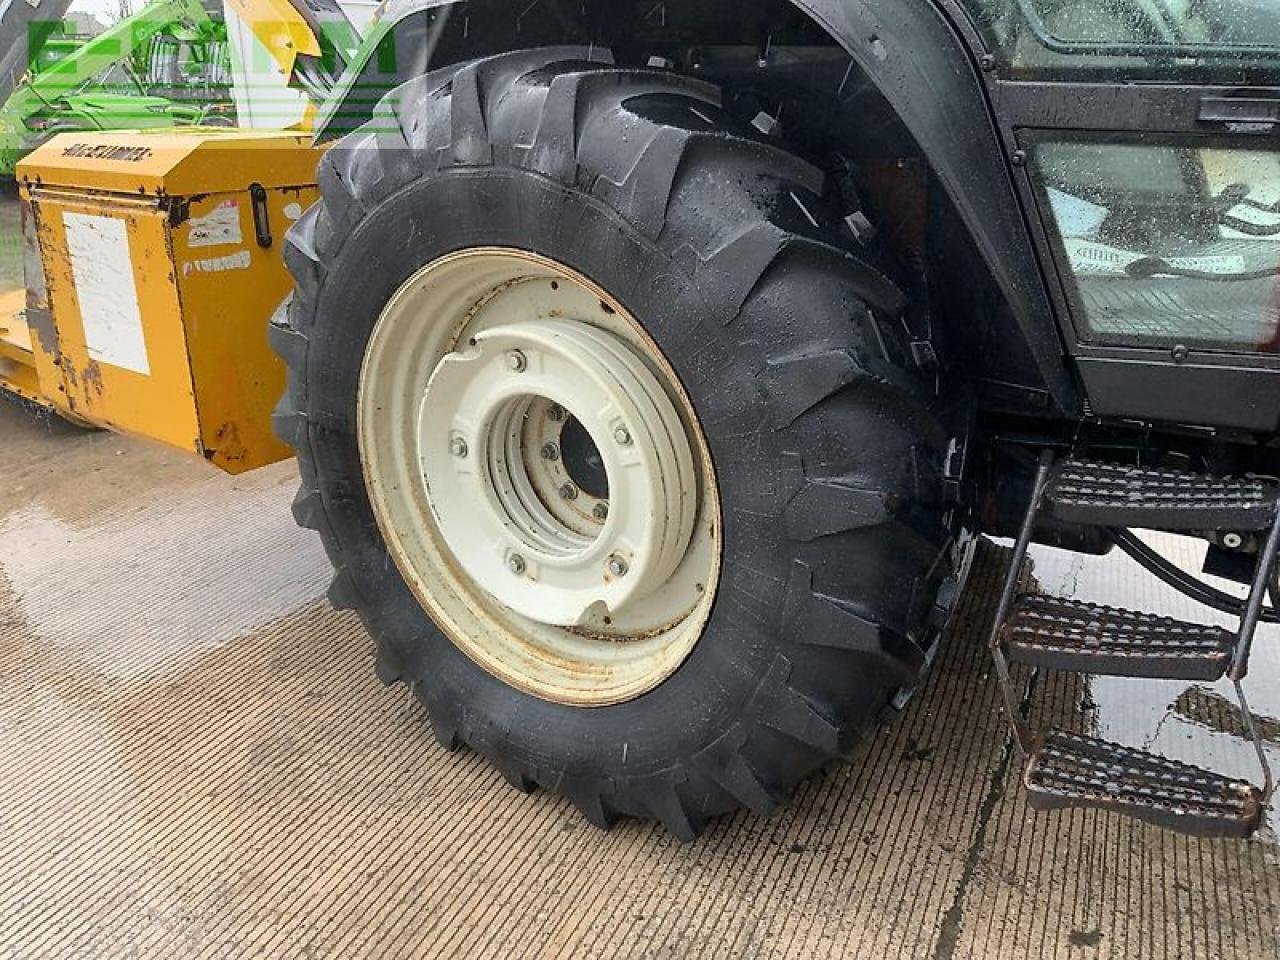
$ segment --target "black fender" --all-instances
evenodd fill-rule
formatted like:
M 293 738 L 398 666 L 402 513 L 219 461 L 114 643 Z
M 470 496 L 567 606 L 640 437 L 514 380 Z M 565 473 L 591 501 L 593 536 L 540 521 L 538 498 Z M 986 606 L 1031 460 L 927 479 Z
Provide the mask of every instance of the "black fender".
M 952 0 L 787 0 L 825 30 L 847 53 L 893 107 L 926 156 L 1002 292 L 1034 367 L 1022 380 L 1043 400 L 1040 414 L 1076 416 L 1080 411 L 1080 401 L 1013 178 L 1012 162 L 998 131 L 980 69 L 981 41 L 961 12 L 943 10 Z M 317 128 L 319 140 L 344 133 L 368 119 L 379 92 L 366 71 L 399 26 L 417 16 L 425 35 L 414 71 L 426 72 L 449 11 L 441 9 L 431 26 L 425 26 L 426 12 L 453 6 L 458 0 L 389 0 L 323 111 Z
M 887 99 L 921 147 L 1006 298 L 1034 361 L 1055 412 L 1077 414 L 1079 401 L 1023 211 L 1012 179 L 1011 160 L 998 132 L 976 58 L 982 56 L 976 34 L 966 39 L 934 0 L 790 0 L 825 28 Z

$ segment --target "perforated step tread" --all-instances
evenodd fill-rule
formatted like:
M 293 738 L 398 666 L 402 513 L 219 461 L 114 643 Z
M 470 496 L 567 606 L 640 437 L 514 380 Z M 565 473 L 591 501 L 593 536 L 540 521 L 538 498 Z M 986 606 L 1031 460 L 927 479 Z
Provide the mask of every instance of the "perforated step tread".
M 1248 837 L 1259 827 L 1262 815 L 1261 790 L 1245 782 L 1224 777 L 1199 768 L 1084 735 L 1052 729 L 1041 736 L 1039 746 L 1030 753 L 1023 778 L 1032 808 L 1042 810 L 1072 807 L 1100 808 L 1117 811 L 1176 831 L 1199 836 Z
M 1230 663 L 1236 637 L 1228 630 L 1184 622 L 1173 618 L 1041 595 L 1024 595 L 1018 598 L 1003 633 L 1010 657 L 1019 662 L 1051 669 L 1118 676 L 1213 681 L 1224 675 Z
M 1256 478 L 1219 478 L 1177 471 L 1125 466 L 1084 460 L 1065 460 L 1055 468 L 1046 491 L 1046 502 L 1054 516 L 1063 521 L 1090 525 L 1149 528 L 1170 531 L 1251 531 L 1268 529 L 1275 515 L 1277 495 L 1276 485 Z

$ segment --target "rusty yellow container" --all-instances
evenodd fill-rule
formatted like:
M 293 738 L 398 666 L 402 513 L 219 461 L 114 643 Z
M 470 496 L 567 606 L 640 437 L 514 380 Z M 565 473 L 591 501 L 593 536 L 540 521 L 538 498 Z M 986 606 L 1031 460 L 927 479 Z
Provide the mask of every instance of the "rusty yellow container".
M 38 385 L 47 402 L 62 412 L 89 423 L 156 440 L 202 456 L 227 472 L 239 473 L 292 455 L 271 433 L 271 411 L 283 389 L 284 369 L 266 342 L 269 319 L 292 286 L 282 258 L 283 235 L 313 201 L 319 152 L 305 136 L 257 131 L 199 130 L 150 134 L 64 134 L 39 149 L 20 164 L 18 175 L 30 212 L 39 258 L 35 272 L 29 260 L 26 316 Z

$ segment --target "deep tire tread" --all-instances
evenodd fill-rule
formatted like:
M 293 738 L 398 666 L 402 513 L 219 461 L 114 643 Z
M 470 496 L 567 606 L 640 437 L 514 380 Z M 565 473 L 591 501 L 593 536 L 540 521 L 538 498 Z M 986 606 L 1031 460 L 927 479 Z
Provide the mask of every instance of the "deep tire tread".
M 313 429 L 308 427 L 306 394 L 308 339 L 326 269 L 366 210 L 434 170 L 507 163 L 610 202 L 641 234 L 660 243 L 696 279 L 711 279 L 727 294 L 709 308 L 722 326 L 749 330 L 796 288 L 789 275 L 796 266 L 829 277 L 814 315 L 822 318 L 804 350 L 778 348 L 760 370 L 746 372 L 761 395 L 737 420 L 707 425 L 708 432 L 744 433 L 761 426 L 797 451 L 782 519 L 793 542 L 816 559 L 794 563 L 781 616 L 784 646 L 732 728 L 713 744 L 644 776 L 575 780 L 569 773 L 523 767 L 504 752 L 501 732 L 489 725 L 458 722 L 457 707 L 431 701 L 426 665 L 397 650 L 374 617 L 365 617 L 378 645 L 378 673 L 385 683 L 404 678 L 427 709 L 437 741 L 450 751 L 465 743 L 494 760 L 505 778 L 520 791 L 541 785 L 565 795 L 593 825 L 606 829 L 622 814 L 652 816 L 680 839 L 694 839 L 711 816 L 738 805 L 766 815 L 788 799 L 799 782 L 832 759 L 844 756 L 899 685 L 913 683 L 923 665 L 922 639 L 904 611 L 887 614 L 865 608 L 827 558 L 856 547 L 870 531 L 905 543 L 922 538 L 936 547 L 949 537 L 938 520 L 923 533 L 907 528 L 901 507 L 916 495 L 906 478 L 864 478 L 842 465 L 851 454 L 842 448 L 812 452 L 841 431 L 829 428 L 871 394 L 885 411 L 885 430 L 926 432 L 932 444 L 943 437 L 911 377 L 867 345 L 859 320 L 869 309 L 895 315 L 906 304 L 893 279 L 848 252 L 836 218 L 823 211 L 823 175 L 816 168 L 728 117 L 713 87 L 658 70 L 612 70 L 583 48 L 558 48 L 497 56 L 419 78 L 386 97 L 377 118 L 408 159 L 378 160 L 374 135 L 361 133 L 333 150 L 321 167 L 322 200 L 289 233 L 286 257 L 298 289 L 286 318 L 274 321 L 271 341 L 290 369 L 289 394 L 275 418 L 281 437 L 296 445 L 303 484 L 293 508 L 299 524 L 319 531 L 332 557 L 341 553 L 316 476 Z M 795 201 L 771 206 L 722 236 L 708 236 L 680 199 L 707 181 L 731 174 L 745 182 L 772 183 Z M 666 107 L 681 97 L 690 104 L 690 129 L 637 120 L 628 160 L 609 159 L 603 137 L 583 137 L 616 112 L 641 106 Z M 850 657 L 882 680 L 881 699 L 854 710 L 831 703 L 817 680 Z M 340 570 L 330 594 L 336 603 L 356 605 L 355 587 Z M 508 128 L 516 121 L 532 128 L 533 138 L 515 139 Z M 714 131 L 694 128 L 699 115 L 724 124 Z M 751 485 L 728 464 L 725 483 Z M 447 120 L 448 143 L 432 141 L 443 127 L 431 119 Z
M 676 784 L 664 784 L 651 791 L 646 804 L 649 814 L 663 825 L 670 833 L 683 842 L 689 842 L 699 837 L 705 828 L 705 818 L 684 799 Z
M 334 576 L 327 591 L 327 599 L 333 608 L 340 611 L 352 611 L 360 608 L 359 595 L 356 587 L 348 573 L 344 570 L 338 570 Z
M 747 760 L 739 751 L 730 752 L 723 765 L 710 766 L 709 773 L 715 780 L 738 804 L 759 816 L 769 816 L 788 799 L 785 793 L 771 786 L 752 768 Z
M 556 786 L 560 791 L 589 823 L 601 830 L 608 831 L 616 824 L 620 815 L 608 802 L 598 786 L 581 782 L 563 781 Z

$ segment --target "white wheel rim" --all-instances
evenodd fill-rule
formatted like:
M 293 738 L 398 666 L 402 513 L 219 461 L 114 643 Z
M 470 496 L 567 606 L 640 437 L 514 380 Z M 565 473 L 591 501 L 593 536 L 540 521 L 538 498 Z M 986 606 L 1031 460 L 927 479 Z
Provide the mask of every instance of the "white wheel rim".
M 360 448 L 369 498 L 391 555 L 420 602 L 453 643 L 483 667 L 517 688 L 553 701 L 584 705 L 617 703 L 641 695 L 666 680 L 693 650 L 709 615 L 719 571 L 719 499 L 705 439 L 675 374 L 639 324 L 608 294 L 566 266 L 521 250 L 478 248 L 442 257 L 415 274 L 389 301 L 375 328 L 364 359 L 357 407 Z

